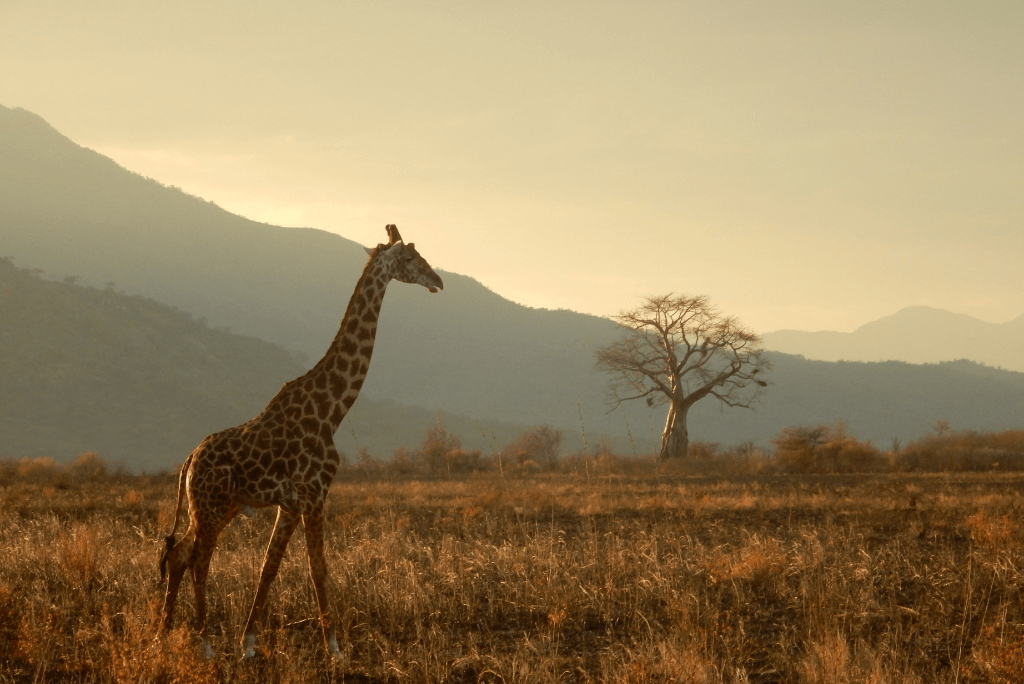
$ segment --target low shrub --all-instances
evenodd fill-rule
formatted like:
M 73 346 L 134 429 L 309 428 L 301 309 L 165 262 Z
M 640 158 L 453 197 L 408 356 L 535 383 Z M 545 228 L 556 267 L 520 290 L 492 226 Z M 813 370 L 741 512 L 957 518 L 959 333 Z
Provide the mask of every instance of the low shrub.
M 898 470 L 906 472 L 930 472 L 985 471 L 995 470 L 1012 471 L 1024 470 L 1024 430 L 1013 430 L 996 433 L 981 433 L 970 431 L 954 432 L 944 430 L 911 442 L 895 456 L 895 465 Z
M 541 425 L 529 429 L 520 434 L 502 450 L 503 459 L 517 469 L 527 471 L 547 471 L 554 470 L 558 465 L 562 440 L 562 431 L 546 425 Z
M 869 442 L 862 442 L 850 435 L 846 426 L 841 421 L 831 425 L 820 425 L 812 427 L 788 427 L 771 440 L 775 447 L 774 462 L 784 472 L 795 473 L 835 473 L 880 472 L 891 469 L 891 462 L 884 454 Z
M 28 484 L 66 488 L 72 484 L 106 478 L 111 473 L 105 461 L 96 452 L 85 452 L 69 463 L 61 463 L 48 456 L 32 458 L 26 457 L 19 459 L 0 459 L 0 484 L 16 481 Z M 122 474 L 121 470 L 117 468 L 117 474 Z

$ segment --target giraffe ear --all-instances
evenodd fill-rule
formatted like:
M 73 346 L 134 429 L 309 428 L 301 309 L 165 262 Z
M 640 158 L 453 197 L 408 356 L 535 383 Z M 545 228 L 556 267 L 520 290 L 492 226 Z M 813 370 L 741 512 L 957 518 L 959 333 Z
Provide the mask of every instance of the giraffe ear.
M 368 255 L 373 253 L 373 248 L 365 247 L 364 245 L 364 249 Z

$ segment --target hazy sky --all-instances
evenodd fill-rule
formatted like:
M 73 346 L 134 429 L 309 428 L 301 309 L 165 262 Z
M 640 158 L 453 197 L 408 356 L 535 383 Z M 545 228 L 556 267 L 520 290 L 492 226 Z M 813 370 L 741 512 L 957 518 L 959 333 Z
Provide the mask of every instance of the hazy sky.
M 0 105 L 29 108 L 74 140 L 132 169 L 259 221 L 331 230 L 367 245 L 382 241 L 384 223 L 394 222 L 436 267 L 473 276 L 500 294 L 528 305 L 611 314 L 657 292 L 704 294 L 761 333 L 782 328 L 848 330 L 909 305 L 926 304 L 1000 323 L 1024 314 L 1024 2 L 667 2 L 507 3 L 473 2 L 59 2 L 0 1 Z

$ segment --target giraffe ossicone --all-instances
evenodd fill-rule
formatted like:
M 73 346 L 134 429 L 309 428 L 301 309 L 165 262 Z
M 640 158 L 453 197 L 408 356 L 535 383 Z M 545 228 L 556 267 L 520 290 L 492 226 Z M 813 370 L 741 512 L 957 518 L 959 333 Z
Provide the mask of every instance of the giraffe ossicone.
M 441 279 L 410 243 L 406 246 L 394 224 L 386 226 L 389 242 L 369 250 L 370 256 L 351 297 L 338 332 L 323 358 L 308 373 L 285 384 L 260 414 L 244 424 L 207 436 L 186 459 L 179 477 L 175 518 L 160 563 L 161 577 L 167 580 L 161 628 L 164 633 L 171 628 L 177 596 L 185 572 L 191 568 L 196 602 L 195 629 L 200 636 L 205 654 L 212 655 L 206 624 L 206 579 L 219 532 L 240 512 L 249 516 L 259 507 L 278 506 L 277 518 L 242 639 L 243 658 L 256 656 L 256 627 L 291 535 L 301 521 L 304 527 L 312 581 L 314 586 L 325 647 L 332 656 L 341 658 L 330 596 L 330 578 L 324 555 L 324 508 L 327 492 L 341 462 L 332 437 L 359 394 L 369 366 L 381 307 L 390 280 L 421 285 L 433 293 L 444 287 Z M 188 527 L 180 541 L 175 537 L 183 498 L 188 502 Z

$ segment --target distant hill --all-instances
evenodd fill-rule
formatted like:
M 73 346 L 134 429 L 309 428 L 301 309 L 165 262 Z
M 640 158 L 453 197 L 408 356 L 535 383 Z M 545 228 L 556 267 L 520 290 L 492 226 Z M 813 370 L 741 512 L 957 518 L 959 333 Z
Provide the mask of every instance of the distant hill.
M 915 363 L 931 363 L 961 359 L 968 359 L 1011 370 L 1024 371 L 1024 316 L 1003 324 L 993 324 L 965 315 L 924 306 L 906 307 L 893 315 L 868 323 L 849 333 L 784 330 L 768 333 L 762 337 L 766 348 L 820 360 L 878 361 L 899 360 Z
M 279 344 L 318 359 L 333 337 L 367 255 L 360 245 L 334 234 L 314 229 L 273 227 L 230 214 L 215 205 L 126 170 L 110 160 L 67 139 L 33 113 L 0 107 L 0 256 L 12 256 L 17 266 L 40 268 L 55 277 L 80 276 L 83 284 L 100 287 L 113 282 L 117 290 L 149 297 L 187 311 L 217 326 Z M 365 396 L 480 418 L 532 425 L 551 424 L 566 430 L 571 445 L 580 442 L 582 420 L 591 442 L 603 433 L 624 449 L 631 408 L 608 416 L 604 400 L 605 378 L 594 369 L 592 349 L 619 334 L 614 322 L 569 311 L 533 310 L 506 300 L 470 278 L 441 271 L 446 288 L 436 296 L 400 283 L 392 284 L 385 299 L 375 354 L 364 390 Z M 398 226 L 428 260 L 431 256 L 431 235 L 418 233 L 415 226 Z M 634 435 L 644 449 L 652 448 L 659 435 Z
M 117 321 L 100 317 L 81 324 L 99 335 L 88 357 L 107 358 L 106 364 L 77 370 L 80 386 L 61 385 L 73 375 L 52 377 L 50 367 L 71 368 L 79 357 L 64 348 L 61 362 L 34 363 L 31 334 L 18 348 L 25 361 L 4 369 L 0 422 L 0 453 L 17 438 L 23 449 L 54 450 L 61 424 L 78 425 L 75 439 L 59 448 L 91 448 L 124 454 L 128 463 L 154 463 L 158 452 L 178 461 L 208 431 L 245 420 L 261 408 L 283 382 L 319 358 L 333 337 L 366 256 L 360 245 L 321 230 L 269 226 L 235 216 L 208 202 L 127 171 L 103 156 L 74 144 L 32 113 L 0 107 L 0 255 L 10 255 L 18 266 L 44 269 L 50 277 L 80 276 L 89 297 L 119 297 L 117 290 L 167 303 L 199 318 L 179 313 L 168 331 L 137 337 L 139 311 Z M 377 346 L 363 395 L 335 438 L 341 448 L 353 454 L 357 443 L 384 457 L 397 445 L 416 446 L 437 409 L 468 445 L 500 443 L 522 426 L 549 424 L 563 430 L 568 451 L 606 436 L 619 453 L 648 453 L 657 446 L 665 412 L 634 401 L 609 414 L 603 398 L 607 378 L 594 369 L 593 350 L 620 334 L 613 321 L 572 312 L 531 309 L 508 301 L 468 277 L 442 272 L 446 289 L 436 295 L 396 282 L 384 301 Z M 755 413 L 702 401 L 690 412 L 691 439 L 733 443 L 750 440 L 763 444 L 784 427 L 846 419 L 856 436 L 886 445 L 892 437 L 914 438 L 928 431 L 934 420 L 945 419 L 956 429 L 1003 429 L 1024 424 L 1024 375 L 963 362 L 916 366 L 903 363 L 829 363 L 773 352 L 772 384 Z M 164 356 L 167 385 L 144 400 L 125 393 L 153 364 L 140 362 L 130 374 L 117 365 L 134 363 L 132 354 Z M 220 342 L 222 351 L 193 358 L 183 351 L 204 335 L 229 335 L 224 329 L 272 343 L 247 352 L 265 360 L 247 360 L 241 349 L 260 341 Z M 429 260 L 431 239 L 411 226 L 399 226 Z M 59 326 L 35 334 L 55 341 L 68 336 Z M 128 354 L 122 346 L 136 337 L 150 346 Z M 21 407 L 9 392 L 30 396 L 39 395 Z M 111 393 L 102 388 L 109 378 L 122 378 Z M 177 412 L 182 416 L 172 425 L 161 421 Z M 71 314 L 54 313 L 55 322 Z
M 258 413 L 284 382 L 304 373 L 307 367 L 281 347 L 253 338 L 212 329 L 187 314 L 145 298 L 48 280 L 0 260 L 0 457 L 51 456 L 64 461 L 86 450 L 97 451 L 106 459 L 138 469 L 159 470 L 177 465 L 206 434 L 241 423 Z M 353 458 L 356 443 L 379 457 L 389 457 L 397 446 L 415 447 L 438 417 L 429 410 L 360 398 L 343 424 L 339 442 Z M 451 431 L 463 436 L 466 447 L 488 449 L 496 440 L 504 444 L 526 427 L 497 422 L 481 423 L 465 417 L 442 414 L 441 419 Z
M 243 422 L 261 410 L 283 382 L 304 372 L 307 367 L 279 345 L 211 328 L 183 312 L 141 297 L 49 280 L 0 259 L 0 457 L 53 456 L 64 461 L 87 449 L 136 469 L 160 470 L 174 467 L 207 433 Z M 935 420 L 944 419 L 957 429 L 998 430 L 1021 426 L 1024 413 L 1024 374 L 1001 371 L 966 361 L 922 366 L 903 363 L 831 363 L 773 354 L 775 385 L 757 412 L 722 410 L 708 401 L 695 406 L 691 419 L 693 438 L 730 444 L 751 440 L 762 444 L 784 427 L 846 420 L 854 433 L 885 448 L 893 437 L 907 439 L 928 432 Z M 500 421 L 486 421 L 360 397 L 335 439 L 350 458 L 360 446 L 378 457 L 388 458 L 397 446 L 415 448 L 438 418 L 469 447 L 491 452 L 527 427 Z M 631 433 L 657 432 L 664 417 L 664 409 L 644 409 L 629 428 Z M 645 453 L 635 441 L 619 451 Z
M 883 449 L 889 447 L 894 436 L 905 442 L 930 432 L 936 420 L 945 420 L 956 430 L 995 431 L 1024 428 L 1024 374 L 992 368 L 970 361 L 959 361 L 920 365 L 901 362 L 832 362 L 807 360 L 802 357 L 772 352 L 772 386 L 757 410 L 722 414 L 713 404 L 699 403 L 691 419 L 703 439 L 732 443 L 748 440 L 762 443 L 786 426 L 813 425 L 844 420 L 858 438 L 870 440 Z

